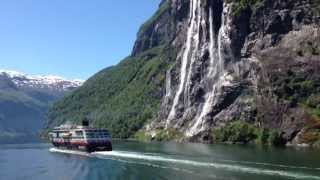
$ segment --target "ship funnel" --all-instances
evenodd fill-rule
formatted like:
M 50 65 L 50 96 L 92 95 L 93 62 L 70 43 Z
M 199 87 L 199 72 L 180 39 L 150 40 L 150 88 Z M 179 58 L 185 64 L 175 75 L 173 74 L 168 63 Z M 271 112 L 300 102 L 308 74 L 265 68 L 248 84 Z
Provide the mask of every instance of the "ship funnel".
M 86 118 L 85 117 L 82 121 L 82 126 L 89 126 L 89 120 Z

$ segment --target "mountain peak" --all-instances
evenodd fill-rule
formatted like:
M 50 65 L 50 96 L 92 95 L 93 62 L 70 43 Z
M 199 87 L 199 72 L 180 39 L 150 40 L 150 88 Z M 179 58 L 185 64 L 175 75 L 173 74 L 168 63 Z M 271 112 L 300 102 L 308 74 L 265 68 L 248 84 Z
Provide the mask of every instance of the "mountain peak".
M 45 75 L 34 75 L 28 74 L 13 70 L 10 70 L 0 69 L 0 74 L 5 74 L 10 77 L 12 78 L 21 77 L 27 77 L 35 79 L 43 79 L 58 80 L 69 81 L 84 82 L 84 80 L 78 79 L 74 79 L 72 80 L 64 78 L 63 77 L 51 74 Z
M 19 77 L 26 76 L 26 75 L 22 73 L 17 71 L 9 70 L 0 69 L 0 74 L 5 74 L 10 77 L 12 78 L 17 77 Z
M 6 76 L 10 79 L 11 79 L 14 84 L 18 87 L 23 87 L 47 89 L 51 89 L 55 90 L 62 91 L 73 89 L 80 86 L 84 83 L 84 80 L 74 79 L 76 80 L 69 80 L 59 76 L 53 75 L 30 75 L 16 71 L 12 70 L 6 70 L 0 69 L 0 75 L 2 75 Z

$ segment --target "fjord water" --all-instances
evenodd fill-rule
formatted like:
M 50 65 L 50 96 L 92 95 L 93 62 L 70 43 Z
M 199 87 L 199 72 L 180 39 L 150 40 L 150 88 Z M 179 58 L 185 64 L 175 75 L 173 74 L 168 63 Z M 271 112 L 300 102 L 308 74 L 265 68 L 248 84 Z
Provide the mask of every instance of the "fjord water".
M 256 147 L 232 145 L 178 144 L 174 143 L 147 143 L 118 141 L 114 143 L 114 151 L 110 152 L 88 153 L 54 149 L 51 145 L 38 143 L 30 144 L 0 145 L 0 179 L 11 180 L 29 179 L 36 180 L 87 180 L 130 179 L 134 180 L 167 179 L 185 179 L 244 180 L 269 180 L 304 179 L 309 180 L 316 179 L 320 179 L 320 158 L 319 151 L 308 149 L 280 148 Z

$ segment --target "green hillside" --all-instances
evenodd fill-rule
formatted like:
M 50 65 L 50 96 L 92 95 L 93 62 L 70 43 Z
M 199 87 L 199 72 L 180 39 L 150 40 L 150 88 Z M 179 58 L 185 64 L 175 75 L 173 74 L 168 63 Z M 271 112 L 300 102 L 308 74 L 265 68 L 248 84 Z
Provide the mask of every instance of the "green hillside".
M 101 71 L 88 80 L 83 86 L 65 98 L 55 104 L 50 110 L 48 114 L 49 121 L 48 126 L 50 127 L 61 124 L 66 121 L 78 122 L 87 116 L 95 126 L 108 128 L 114 137 L 125 138 L 132 136 L 135 132 L 141 128 L 146 121 L 151 120 L 159 106 L 163 92 L 163 88 L 165 80 L 165 75 L 170 59 L 175 56 L 173 49 L 165 45 L 161 45 L 134 56 L 125 59 L 115 66 L 107 68 Z
M 3 138 L 27 135 L 36 134 L 41 128 L 43 124 L 43 120 L 44 116 L 43 115 L 48 106 L 46 103 L 34 98 L 23 92 L 14 90 L 8 91 L 0 90 L 0 142 L 2 138 Z

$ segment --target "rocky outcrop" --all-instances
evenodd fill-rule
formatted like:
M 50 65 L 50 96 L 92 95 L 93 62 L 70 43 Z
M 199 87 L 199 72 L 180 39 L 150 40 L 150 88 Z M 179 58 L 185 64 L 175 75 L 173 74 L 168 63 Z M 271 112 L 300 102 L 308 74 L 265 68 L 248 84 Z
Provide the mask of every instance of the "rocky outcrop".
M 177 12 L 175 8 L 171 8 L 170 2 L 166 0 L 163 0 L 160 4 L 157 12 L 147 21 L 142 25 L 137 35 L 137 39 L 135 43 L 133 48 L 132 55 L 135 56 L 147 50 L 170 42 L 176 35 L 177 18 L 178 18 L 177 14 L 185 14 Z
M 258 120 L 266 127 L 271 128 L 275 128 L 282 132 L 283 138 L 290 142 L 300 131 L 308 126 L 313 126 L 317 129 L 315 125 L 319 119 L 319 115 L 314 114 L 318 108 L 319 102 L 315 102 L 312 106 L 307 105 L 319 97 L 320 67 L 319 57 L 320 37 L 320 31 L 318 27 L 314 26 L 303 26 L 301 30 L 296 31 L 292 31 L 285 35 L 282 39 L 276 46 L 260 51 L 258 58 L 261 66 L 258 87 L 257 100 Z

